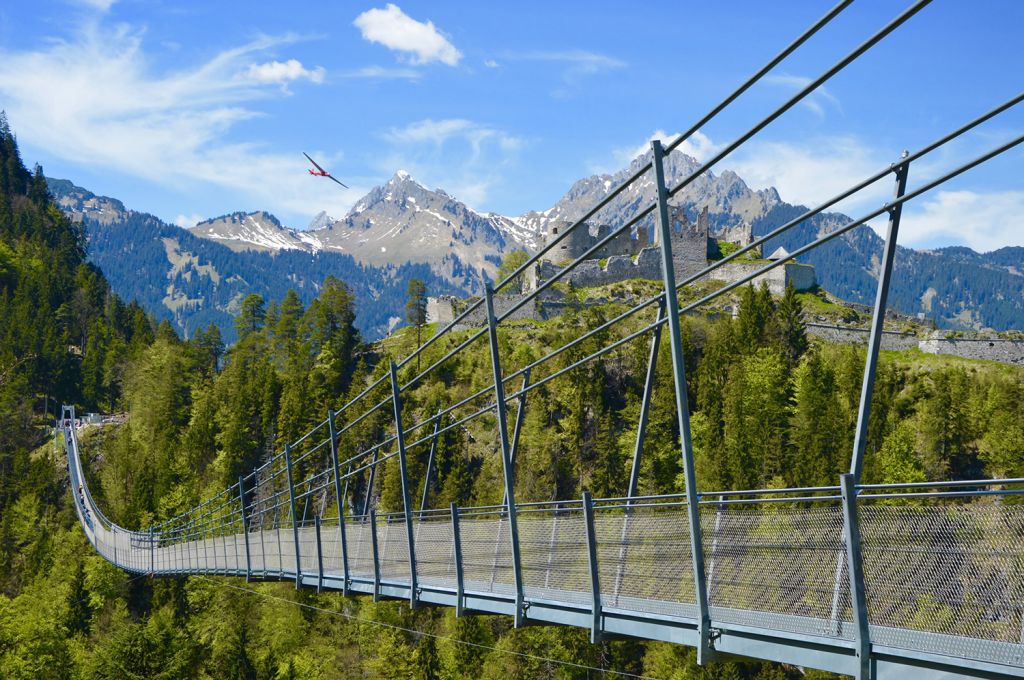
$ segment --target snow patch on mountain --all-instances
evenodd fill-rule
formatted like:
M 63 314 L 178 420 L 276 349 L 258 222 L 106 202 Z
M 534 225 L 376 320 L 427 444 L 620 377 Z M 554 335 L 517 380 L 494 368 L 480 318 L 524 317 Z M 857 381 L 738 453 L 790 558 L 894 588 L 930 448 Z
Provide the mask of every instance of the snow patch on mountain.
M 315 240 L 299 236 L 304 233 L 285 227 L 272 215 L 263 210 L 251 213 L 237 212 L 201 222 L 189 229 L 194 235 L 219 242 L 236 251 L 253 250 L 261 251 L 304 250 L 313 252 L 320 249 Z

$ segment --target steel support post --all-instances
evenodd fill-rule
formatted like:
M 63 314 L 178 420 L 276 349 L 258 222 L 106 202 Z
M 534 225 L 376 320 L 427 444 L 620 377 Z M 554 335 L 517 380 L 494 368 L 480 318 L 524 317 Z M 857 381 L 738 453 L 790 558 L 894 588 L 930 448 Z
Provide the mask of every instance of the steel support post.
M 854 447 L 850 470 L 856 484 L 860 482 L 867 442 L 869 420 L 871 411 L 871 401 L 875 382 L 879 352 L 884 330 L 884 323 L 887 300 L 895 256 L 902 209 L 902 202 L 888 208 L 889 216 L 887 232 L 873 312 L 856 427 Z M 901 198 L 905 193 L 910 162 L 901 161 L 892 165 L 895 176 L 895 199 Z
M 429 498 L 438 434 L 442 420 L 441 415 L 442 411 L 439 409 L 435 417 L 435 421 L 434 430 L 432 435 L 425 475 L 420 509 L 421 513 L 427 509 Z
M 846 550 L 857 656 L 859 662 L 856 677 L 860 680 L 867 680 L 873 677 L 870 657 L 871 645 L 861 552 L 859 525 L 856 504 L 856 482 L 853 474 L 843 474 L 841 478 L 841 490 L 844 520 L 844 539 Z
M 150 550 L 149 573 L 151 577 L 154 574 L 155 570 L 155 551 L 154 534 L 153 529 L 151 526 L 149 529 L 149 544 Z
M 266 511 L 264 507 L 266 503 L 262 503 L 258 500 L 260 495 L 259 488 L 259 476 L 257 472 L 254 478 L 255 484 L 255 501 L 261 505 L 259 524 L 259 533 L 261 553 L 262 576 L 266 579 L 267 573 L 267 559 L 265 535 L 264 527 Z
M 518 403 L 517 412 L 510 444 L 510 462 L 514 480 L 515 465 L 519 446 L 519 441 L 525 414 L 526 398 L 527 397 L 526 390 L 529 385 L 531 369 L 528 366 L 523 375 L 523 380 L 521 389 L 521 393 L 518 398 Z M 503 495 L 502 504 L 504 505 L 506 500 Z
M 329 407 L 327 417 L 330 442 L 330 451 L 333 470 L 337 512 L 342 568 L 343 583 L 342 588 L 343 595 L 348 596 L 349 577 L 346 532 L 344 517 L 344 506 L 347 499 L 341 485 L 338 457 L 338 448 L 337 435 L 334 423 L 334 415 Z M 346 492 L 347 490 L 347 478 L 346 480 Z
M 289 491 L 289 497 L 294 549 L 295 586 L 297 590 L 301 588 L 301 566 L 300 549 L 299 530 L 297 518 L 290 445 L 286 443 L 284 451 L 284 456 L 286 467 L 287 480 Z
M 592 619 L 590 640 L 593 645 L 602 640 L 601 621 L 602 603 L 599 576 L 599 569 L 597 551 L 597 543 L 594 519 L 593 500 L 589 491 L 584 491 L 582 499 L 584 519 L 585 521 L 589 568 L 592 596 Z
M 232 537 L 233 549 L 235 561 L 234 575 L 238 575 L 240 568 L 239 547 L 238 534 L 233 532 Z M 244 516 L 240 514 L 242 529 L 241 533 L 244 533 Z M 234 524 L 232 521 L 232 529 L 234 529 Z
M 464 580 L 461 539 L 459 521 L 458 509 L 454 501 L 450 506 L 452 527 L 454 558 L 456 574 L 456 616 L 461 617 L 463 613 L 464 587 Z
M 530 380 L 531 369 L 527 368 L 523 375 L 523 380 L 521 388 L 521 393 L 518 398 L 517 412 L 510 445 L 510 461 L 514 479 L 515 464 L 519 446 L 520 436 L 525 415 L 526 400 L 527 396 L 526 390 L 529 386 Z
M 638 424 L 638 428 L 632 462 L 627 496 L 631 498 L 637 495 L 641 462 L 646 430 L 649 419 L 650 405 L 656 374 L 656 366 L 663 326 L 658 326 L 653 332 L 648 365 Z M 658 307 L 658 320 L 663 320 L 665 316 L 665 304 L 663 300 Z
M 348 554 L 347 537 L 347 530 L 341 532 L 342 542 L 342 561 L 344 581 L 343 584 L 343 595 L 347 596 L 351 579 L 350 575 Z M 348 490 L 349 486 L 349 475 L 351 472 L 351 462 L 346 469 L 345 483 L 342 492 L 345 504 L 349 502 Z
M 401 412 L 401 404 L 400 389 L 397 376 L 397 368 L 394 362 L 390 362 L 390 371 L 396 432 L 396 444 L 398 452 L 403 506 L 410 574 L 410 608 L 417 608 L 418 592 L 415 540 L 412 520 L 404 434 Z
M 203 522 L 201 525 L 203 532 L 203 571 L 209 571 L 210 567 L 210 551 L 209 542 L 206 537 L 207 532 L 206 521 L 206 514 L 204 511 L 203 516 Z
M 724 496 L 720 495 L 718 498 L 719 503 L 716 508 L 715 521 L 713 531 L 711 550 L 711 555 L 708 568 L 707 584 L 709 600 L 713 589 L 714 578 L 718 552 L 718 548 L 722 517 L 724 512 Z
M 514 479 L 506 416 L 505 395 L 500 360 L 500 355 L 497 332 L 497 323 L 494 311 L 492 287 L 488 281 L 485 285 L 485 295 L 488 330 L 496 400 L 496 412 L 501 450 L 505 493 L 505 503 L 509 524 L 512 562 L 515 588 L 515 603 L 514 626 L 519 627 L 523 625 L 524 607 L 524 593 L 514 493 Z
M 251 560 L 249 539 L 248 524 L 246 516 L 245 491 L 243 476 L 239 475 L 238 479 L 242 530 L 244 538 L 245 555 L 246 563 L 246 581 L 251 581 Z
M 321 535 L 321 519 L 318 513 L 314 518 L 315 538 L 316 544 L 318 577 L 317 584 L 317 593 L 321 592 L 323 588 L 323 578 L 324 574 Z
M 368 513 L 371 506 L 376 467 L 378 456 L 376 448 L 373 453 L 372 461 L 369 472 L 369 476 L 365 493 L 362 515 L 365 517 Z
M 659 140 L 652 141 L 653 167 L 657 190 L 657 220 L 659 232 L 667 320 L 673 367 L 673 374 L 681 444 L 695 589 L 699 619 L 698 623 L 699 641 L 697 660 L 699 665 L 711 660 L 710 635 L 710 622 L 699 511 L 699 497 L 696 483 L 683 350 L 682 345 L 674 266 L 671 245 L 673 228 L 669 218 L 668 197 L 664 176 L 664 150 Z
M 284 575 L 283 550 L 281 540 L 281 527 L 282 523 L 279 512 L 275 510 L 274 524 L 277 541 L 277 555 L 279 571 L 279 577 L 283 580 Z
M 222 514 L 220 522 L 220 530 L 224 555 L 224 574 L 228 575 L 229 571 L 228 567 L 229 565 L 229 561 L 227 549 L 226 536 L 227 519 L 225 515 Z
M 377 541 L 376 522 L 376 515 L 375 510 L 371 508 L 369 514 L 372 553 L 373 561 L 373 589 L 372 598 L 375 603 L 380 600 L 380 567 Z

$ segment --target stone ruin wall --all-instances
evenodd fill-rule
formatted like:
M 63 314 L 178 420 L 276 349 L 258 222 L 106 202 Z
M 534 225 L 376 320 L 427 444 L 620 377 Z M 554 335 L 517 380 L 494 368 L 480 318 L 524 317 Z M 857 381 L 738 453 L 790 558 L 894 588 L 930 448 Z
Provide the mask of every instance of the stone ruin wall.
M 978 337 L 950 337 L 940 331 L 931 334 L 928 338 L 919 342 L 919 348 L 924 352 L 935 354 L 959 356 L 964 358 L 989 360 L 1004 363 L 1024 365 L 1024 341 L 982 336 Z
M 807 333 L 830 343 L 843 344 L 867 344 L 870 331 L 864 328 L 817 323 L 804 323 Z M 880 347 L 885 350 L 905 350 L 918 348 L 919 344 L 917 336 L 912 333 L 906 333 L 894 331 L 884 331 Z
M 1009 364 L 1024 365 L 1024 341 L 979 335 L 975 336 L 951 336 L 941 331 L 933 332 L 925 340 L 912 333 L 884 330 L 881 345 L 884 350 L 901 351 L 917 349 L 925 353 L 954 356 L 961 358 L 992 361 Z M 827 342 L 839 344 L 867 344 L 870 332 L 866 328 L 807 322 L 805 326 L 808 334 Z M 561 315 L 569 304 L 560 301 L 537 299 L 525 304 L 510 317 L 512 321 L 528 319 L 545 320 Z M 428 298 L 428 321 L 439 323 L 442 328 L 456 318 L 458 308 L 464 308 L 465 302 L 451 296 Z M 466 317 L 455 330 L 461 330 L 480 327 L 486 324 L 486 314 L 482 306 Z M 500 315 L 512 308 L 523 297 L 496 295 L 494 299 L 495 313 Z M 610 300 L 591 300 L 586 304 L 603 304 Z

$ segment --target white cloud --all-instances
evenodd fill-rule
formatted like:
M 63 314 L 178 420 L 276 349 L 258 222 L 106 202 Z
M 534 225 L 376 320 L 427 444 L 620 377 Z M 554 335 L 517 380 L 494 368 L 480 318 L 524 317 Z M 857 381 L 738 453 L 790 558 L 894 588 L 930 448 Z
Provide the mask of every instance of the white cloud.
M 557 98 L 566 98 L 576 93 L 580 88 L 583 80 L 588 77 L 627 67 L 626 62 L 609 56 L 584 50 L 566 50 L 564 51 L 541 51 L 507 54 L 504 58 L 514 61 L 537 61 L 564 64 L 561 75 L 564 86 L 556 89 L 550 93 Z
M 183 214 L 178 214 L 173 223 L 182 228 L 190 228 L 194 226 L 205 219 L 203 216 L 194 213 L 187 216 Z
M 276 81 L 271 83 L 249 77 L 249 69 L 262 53 L 295 40 L 289 37 L 265 37 L 221 52 L 204 62 L 181 70 L 156 72 L 150 65 L 142 40 L 143 32 L 121 24 L 114 28 L 87 22 L 72 38 L 38 43 L 29 51 L 0 51 L 0 97 L 20 140 L 65 161 L 143 179 L 167 189 L 185 193 L 217 187 L 237 192 L 282 215 L 307 215 L 311 205 L 339 215 L 361 195 L 362 189 L 328 190 L 323 183 L 309 182 L 304 158 L 297 153 L 279 154 L 256 142 L 231 142 L 230 133 L 237 123 L 262 115 L 251 103 L 277 95 Z
M 800 104 L 814 113 L 820 118 L 824 118 L 826 114 L 826 104 L 842 114 L 842 107 L 838 99 L 823 85 L 818 87 L 801 100 Z M 809 77 L 786 74 L 777 74 L 764 77 L 764 83 L 780 86 L 788 90 L 792 90 L 794 94 L 810 85 L 813 80 Z
M 414 69 L 406 68 L 389 68 L 376 65 L 371 65 L 354 70 L 342 73 L 342 77 L 347 78 L 386 79 L 403 79 L 414 80 L 420 77 L 420 72 Z
M 533 61 L 561 62 L 569 65 L 571 72 L 578 75 L 594 74 L 625 67 L 625 62 L 609 56 L 584 50 L 567 50 L 565 51 L 547 51 L 529 52 L 513 56 L 512 58 Z
M 619 149 L 613 152 L 616 160 L 622 165 L 626 165 L 636 158 L 649 152 L 651 148 L 651 142 L 656 139 L 667 145 L 678 137 L 679 133 L 668 133 L 660 129 L 651 134 L 640 146 Z M 698 130 L 676 148 L 678 150 L 700 161 L 704 161 L 720 149 L 721 145 L 715 144 L 708 137 Z
M 525 145 L 525 140 L 496 127 L 464 119 L 424 119 L 400 128 L 392 128 L 383 134 L 392 149 L 377 160 L 380 170 L 388 174 L 398 167 L 408 168 L 413 176 L 433 187 L 441 187 L 472 206 L 479 207 L 486 202 L 491 188 L 501 183 L 503 170 L 517 158 L 517 152 Z
M 514 151 L 522 147 L 522 140 L 499 129 L 464 119 L 447 119 L 439 120 L 425 119 L 411 124 L 403 128 L 393 128 L 386 133 L 386 138 L 393 143 L 431 143 L 439 147 L 455 137 L 467 141 L 474 153 L 474 157 L 479 156 L 483 145 L 487 142 L 493 141 L 504 151 Z
M 305 68 L 301 62 L 295 59 L 290 59 L 284 62 L 274 61 L 250 65 L 247 74 L 248 78 L 256 83 L 285 85 L 290 82 L 303 79 L 319 84 L 323 82 L 326 70 L 322 67 L 311 69 Z
M 886 156 L 852 136 L 823 136 L 795 142 L 750 142 L 722 162 L 721 166 L 733 169 L 753 188 L 775 187 L 785 202 L 814 206 L 832 197 L 883 168 L 896 159 L 896 155 Z M 893 188 L 892 183 L 881 180 L 842 203 L 832 210 L 854 210 L 865 206 L 876 207 L 889 198 Z
M 388 3 L 384 9 L 371 9 L 356 17 L 354 24 L 361 32 L 363 38 L 370 42 L 378 43 L 392 50 L 408 54 L 411 64 L 423 64 L 438 61 L 451 66 L 457 65 L 462 55 L 448 39 L 440 33 L 430 20 L 425 23 L 417 21 L 408 16 L 396 5 Z
M 920 247 L 955 244 L 968 246 L 980 252 L 987 252 L 1007 245 L 1024 245 L 1024 191 L 982 192 L 967 190 L 941 191 L 919 203 L 911 201 L 903 211 L 900 228 L 900 242 L 905 245 Z
M 500 65 L 496 60 L 492 59 L 488 59 L 484 61 L 484 65 L 489 68 L 498 68 Z
M 76 0 L 78 3 L 99 11 L 104 13 L 109 11 L 112 6 L 118 1 L 116 0 Z

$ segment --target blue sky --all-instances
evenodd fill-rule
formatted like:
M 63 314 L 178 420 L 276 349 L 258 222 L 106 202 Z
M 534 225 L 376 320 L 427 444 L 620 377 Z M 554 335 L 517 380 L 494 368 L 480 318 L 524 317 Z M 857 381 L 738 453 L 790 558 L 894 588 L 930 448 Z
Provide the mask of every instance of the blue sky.
M 341 217 L 363 194 L 402 167 L 427 186 L 441 187 L 480 210 L 512 215 L 549 207 L 580 176 L 620 169 L 653 135 L 667 139 L 697 118 L 832 6 L 827 2 L 650 2 L 640 8 L 627 3 L 592 2 L 441 3 L 411 2 L 175 2 L 155 0 L 20 0 L 0 6 L 0 108 L 6 109 L 27 163 L 40 162 L 46 171 L 181 225 L 236 210 L 269 209 L 290 226 L 302 227 L 321 209 Z M 786 201 L 813 204 L 995 105 L 1018 93 L 1024 80 L 1024 4 L 1015 0 L 937 1 L 723 163 L 758 188 L 774 184 Z M 981 250 L 1024 242 L 1024 152 L 1019 149 L 907 208 L 901 242 L 919 247 L 964 243 Z M 859 0 L 711 125 L 687 148 L 699 157 L 730 141 L 902 10 L 905 2 Z M 1009 113 L 911 169 L 912 186 L 1024 130 L 1023 109 Z M 302 150 L 322 159 L 351 189 L 308 176 Z M 841 206 L 853 216 L 886 200 L 888 183 Z

